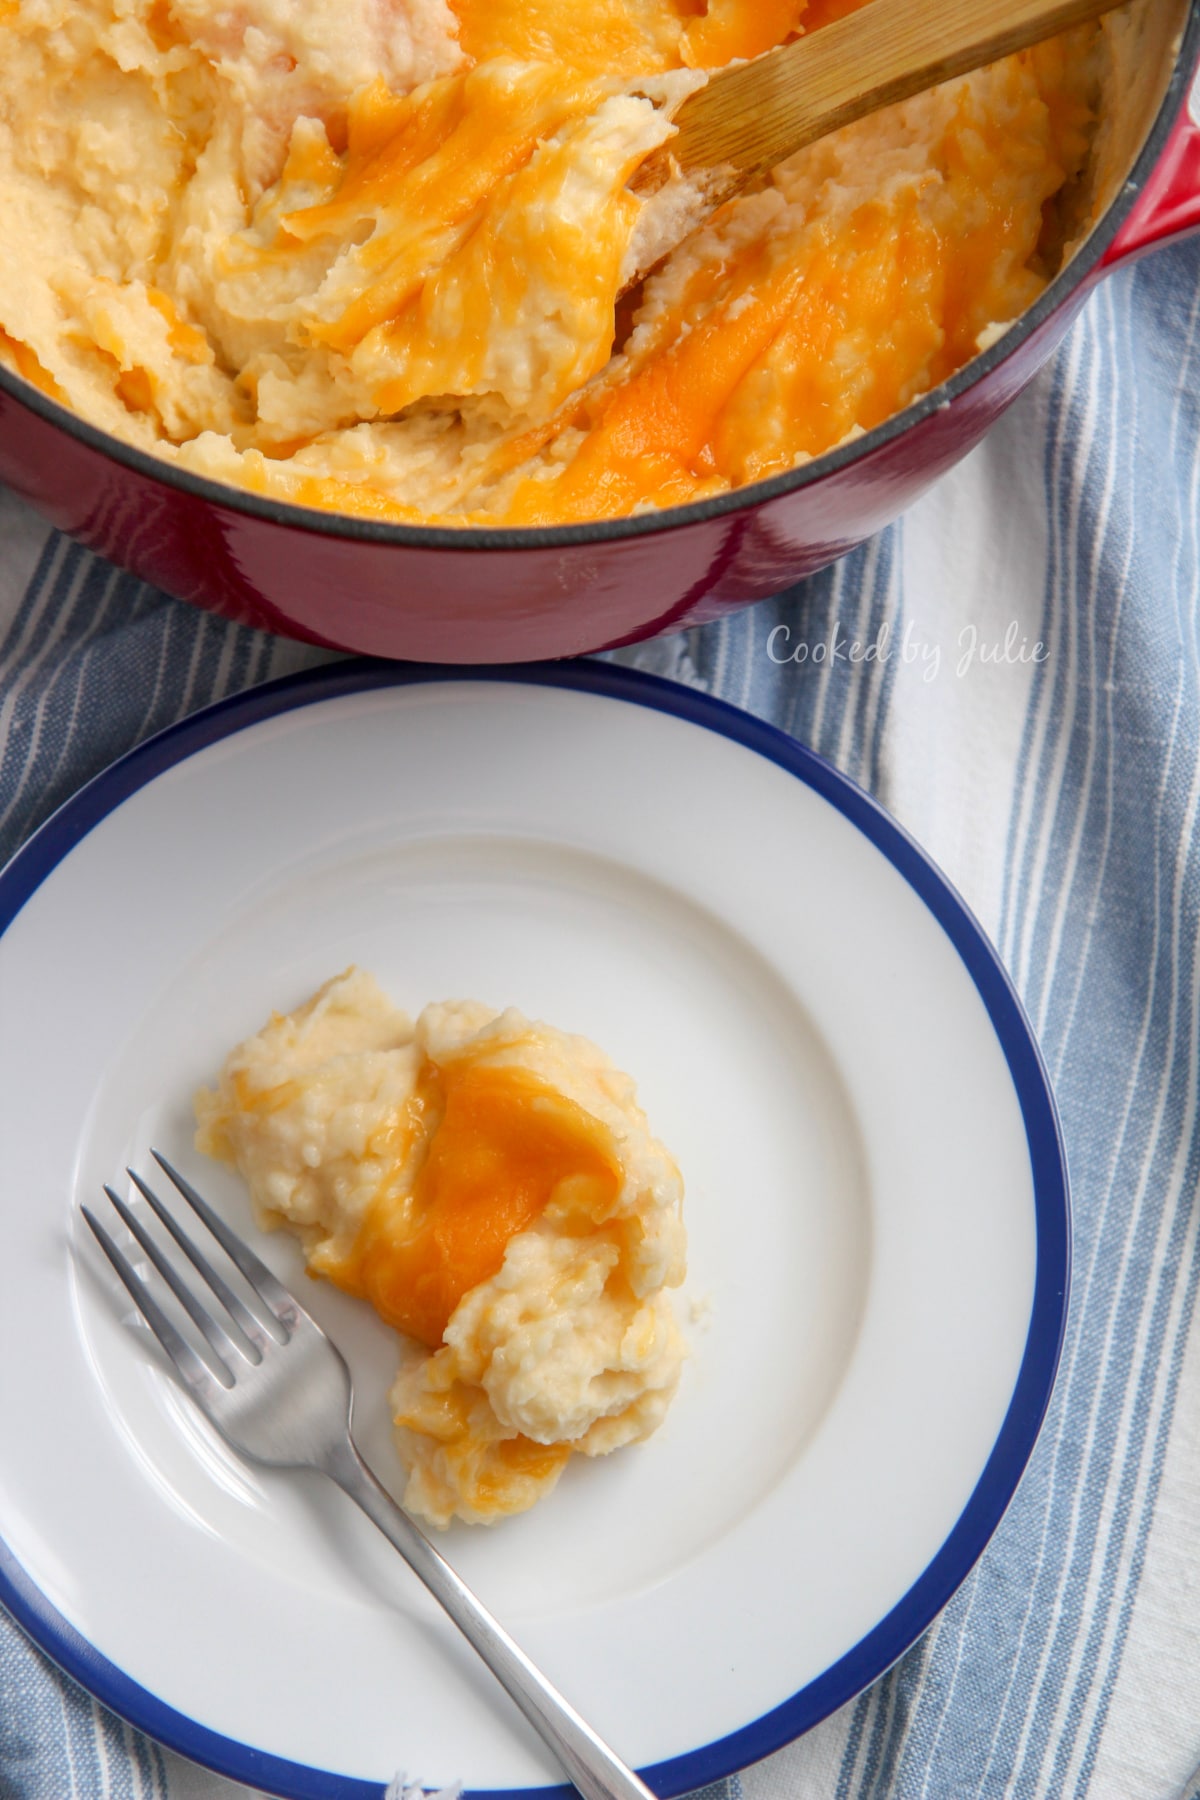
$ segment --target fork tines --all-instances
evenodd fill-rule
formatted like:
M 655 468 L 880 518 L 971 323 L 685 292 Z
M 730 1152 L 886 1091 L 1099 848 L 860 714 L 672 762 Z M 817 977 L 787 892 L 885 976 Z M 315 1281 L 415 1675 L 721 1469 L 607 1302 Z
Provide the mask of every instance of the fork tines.
M 131 1169 L 126 1170 L 133 1184 L 224 1309 L 227 1323 L 219 1322 L 194 1295 L 139 1218 L 109 1184 L 103 1189 L 130 1233 L 213 1352 L 210 1365 L 169 1319 L 146 1283 L 88 1207 L 80 1208 L 86 1221 L 147 1324 L 190 1387 L 206 1388 L 216 1379 L 225 1389 L 234 1385 L 238 1362 L 258 1364 L 272 1341 L 285 1344 L 299 1315 L 298 1303 L 243 1240 L 238 1237 L 185 1178 L 155 1149 L 150 1153 L 241 1274 L 259 1304 L 255 1311 L 245 1304 L 144 1179 Z

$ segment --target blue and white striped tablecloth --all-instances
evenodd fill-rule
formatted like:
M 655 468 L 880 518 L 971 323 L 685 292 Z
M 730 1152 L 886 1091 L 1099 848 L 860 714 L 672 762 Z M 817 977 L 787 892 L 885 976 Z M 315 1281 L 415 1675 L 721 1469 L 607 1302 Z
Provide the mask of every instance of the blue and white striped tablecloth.
M 1200 1751 L 1200 1333 L 1196 1329 L 1200 1060 L 1200 243 L 1192 242 L 1112 277 L 1095 295 L 1054 364 L 972 457 L 892 530 L 824 574 L 731 621 L 621 653 L 621 659 L 722 696 L 795 733 L 873 791 L 940 861 L 994 937 L 1033 1018 L 1057 1089 L 1072 1172 L 1077 1242 L 1069 1339 L 1047 1427 L 1015 1501 L 981 1564 L 922 1642 L 872 1690 L 787 1750 L 710 1791 L 720 1800 L 1192 1800 Z M 148 733 L 223 694 L 320 659 L 322 654 L 215 621 L 111 571 L 8 498 L 0 502 L 0 860 L 89 775 Z M 5 1800 L 231 1800 L 244 1791 L 178 1761 L 97 1708 L 0 1616 L 0 1797 Z

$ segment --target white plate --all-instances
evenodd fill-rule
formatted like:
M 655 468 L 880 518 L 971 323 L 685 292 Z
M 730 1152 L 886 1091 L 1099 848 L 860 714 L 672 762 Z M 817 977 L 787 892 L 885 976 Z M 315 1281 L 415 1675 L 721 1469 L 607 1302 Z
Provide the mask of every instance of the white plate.
M 0 1595 L 51 1655 L 123 1715 L 200 1762 L 287 1796 L 374 1796 L 392 1775 L 508 1793 L 561 1780 L 549 1756 L 381 1538 L 321 1481 L 243 1466 L 193 1412 L 78 1226 L 77 1207 L 161 1145 L 249 1232 L 238 1182 L 191 1151 L 191 1096 L 234 1042 L 352 960 L 372 969 L 402 1006 L 459 995 L 510 1004 L 593 1038 L 636 1077 L 651 1123 L 685 1171 L 691 1263 L 681 1306 L 693 1350 L 668 1423 L 648 1446 L 575 1467 L 536 1511 L 489 1531 L 452 1530 L 446 1553 L 571 1699 L 665 1795 L 714 1779 L 784 1743 L 876 1677 L 920 1633 L 969 1570 L 1013 1493 L 1048 1400 L 1066 1310 L 1066 1183 L 1052 1100 L 1021 1010 L 980 930 L 928 861 L 864 795 L 792 741 L 721 704 L 602 664 L 458 675 L 346 663 L 227 701 L 139 748 L 60 811 L 0 878 L 0 1445 Z M 386 1480 L 399 1481 L 383 1406 L 395 1341 L 364 1307 L 302 1275 L 291 1243 L 273 1236 L 259 1246 L 347 1350 L 358 1377 L 363 1446 Z

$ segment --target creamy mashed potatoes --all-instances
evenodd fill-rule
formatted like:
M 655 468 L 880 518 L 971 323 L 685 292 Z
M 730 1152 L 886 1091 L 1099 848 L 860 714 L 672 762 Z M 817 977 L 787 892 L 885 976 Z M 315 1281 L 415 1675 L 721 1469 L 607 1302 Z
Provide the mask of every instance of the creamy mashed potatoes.
M 0 183 L 5 229 L 0 271 L 0 359 L 101 427 L 200 474 L 304 505 L 405 522 L 535 525 L 618 516 L 707 496 L 785 470 L 875 424 L 945 378 L 1039 294 L 1062 248 L 1056 203 L 1083 169 L 1093 124 L 1105 28 L 1087 28 L 849 127 L 781 167 L 767 190 L 735 201 L 687 238 L 651 278 L 630 318 L 616 301 L 660 225 L 628 186 L 643 160 L 672 136 L 671 110 L 708 72 L 855 9 L 850 0 L 0 0 Z
M 265 1226 L 286 1225 L 300 1236 L 311 1271 L 366 1299 L 403 1335 L 402 1363 L 391 1397 L 401 1452 L 409 1472 L 404 1505 L 434 1523 L 484 1522 L 525 1509 L 553 1486 L 572 1452 L 595 1456 L 647 1437 L 660 1424 L 678 1383 L 684 1347 L 665 1289 L 684 1279 L 681 1176 L 636 1104 L 633 1084 L 589 1041 L 469 1001 L 427 1006 L 414 1024 L 390 1003 L 367 973 L 351 969 L 230 1053 L 216 1088 L 197 1095 L 198 1147 L 238 1166 Z

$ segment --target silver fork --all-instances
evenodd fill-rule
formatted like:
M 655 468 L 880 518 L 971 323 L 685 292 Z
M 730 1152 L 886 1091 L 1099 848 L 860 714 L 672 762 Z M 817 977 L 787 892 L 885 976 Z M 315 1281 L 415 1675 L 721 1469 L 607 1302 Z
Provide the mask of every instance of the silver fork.
M 351 1436 L 352 1379 L 342 1354 L 291 1293 L 171 1164 L 155 1150 L 157 1162 L 240 1272 L 260 1304 L 247 1307 L 143 1179 L 128 1171 L 140 1193 L 218 1300 L 229 1324 L 224 1324 L 203 1306 L 138 1218 L 110 1186 L 104 1189 L 121 1219 L 210 1346 L 212 1368 L 168 1318 L 140 1276 L 87 1206 L 81 1209 L 87 1223 L 196 1403 L 233 1447 L 256 1462 L 271 1466 L 315 1468 L 331 1478 L 370 1518 L 436 1598 L 563 1765 L 572 1782 L 588 1800 L 654 1800 L 654 1795 L 553 1687 L 392 1498 L 362 1458 Z

